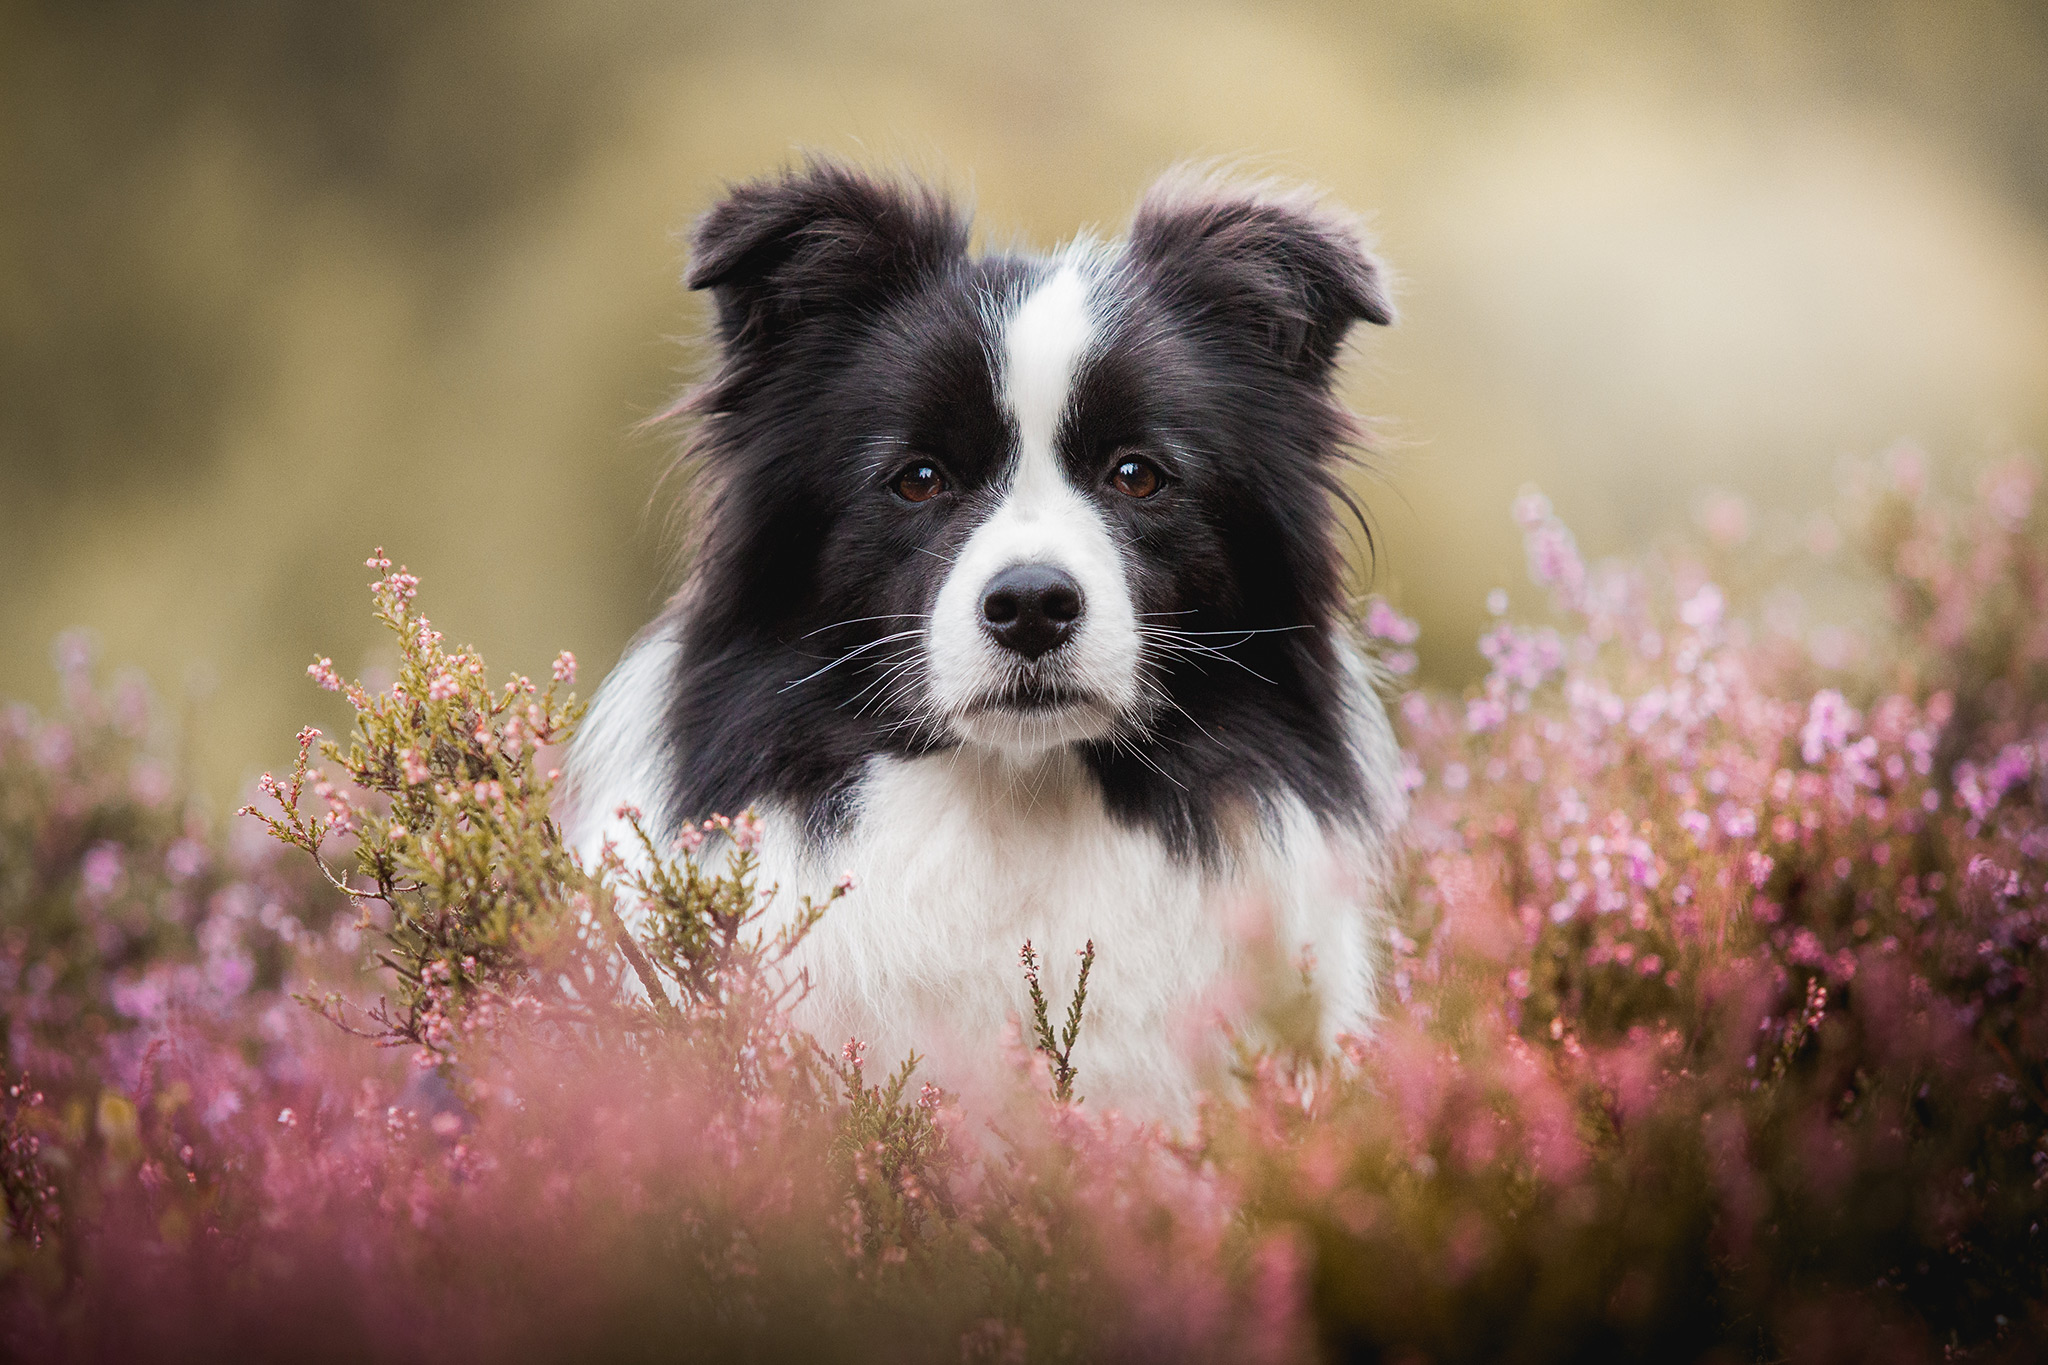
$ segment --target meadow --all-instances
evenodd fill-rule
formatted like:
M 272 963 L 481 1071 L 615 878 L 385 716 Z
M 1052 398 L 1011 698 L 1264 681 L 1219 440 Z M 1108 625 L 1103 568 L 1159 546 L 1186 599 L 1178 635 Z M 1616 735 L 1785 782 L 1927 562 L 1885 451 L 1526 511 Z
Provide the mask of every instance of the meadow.
M 364 683 L 315 658 L 306 684 L 347 698 L 350 734 L 300 733 L 298 763 L 237 816 L 207 807 L 167 755 L 160 706 L 136 679 L 109 682 L 82 639 L 60 642 L 61 705 L 0 720 L 0 1017 L 5 1024 L 0 1335 L 11 1358 L 1261 1360 L 2021 1360 L 2048 1329 L 2041 1223 L 2048 1186 L 2048 518 L 2029 462 L 1994 467 L 1970 498 L 1945 498 L 1909 451 L 1868 467 L 1801 546 L 1766 551 L 1731 506 L 1692 545 L 1591 564 L 1540 493 L 1515 503 L 1532 589 L 1492 595 L 1483 680 L 1459 693 L 1415 688 L 1395 699 L 1414 811 L 1390 909 L 1387 1017 L 1332 1053 L 1315 1047 L 1312 968 L 1278 959 L 1244 918 L 1247 1017 L 1235 1069 L 1187 1134 L 1145 1127 L 1088 1104 L 1088 1002 L 1044 997 L 1005 1044 L 1016 1084 L 1001 1114 L 970 1116 L 907 1061 L 794 1030 L 785 955 L 849 887 L 775 934 L 761 930 L 750 813 L 713 821 L 639 863 L 580 867 L 546 816 L 555 765 L 580 713 L 572 655 L 538 679 L 494 676 L 423 614 L 433 590 L 378 551 L 371 597 L 398 666 Z M 1414 668 L 1415 625 L 1376 600 L 1358 618 L 1397 690 Z M 1817 629 L 1780 584 L 1832 579 L 1854 629 Z M 1019 945 L 1023 973 L 1073 945 Z

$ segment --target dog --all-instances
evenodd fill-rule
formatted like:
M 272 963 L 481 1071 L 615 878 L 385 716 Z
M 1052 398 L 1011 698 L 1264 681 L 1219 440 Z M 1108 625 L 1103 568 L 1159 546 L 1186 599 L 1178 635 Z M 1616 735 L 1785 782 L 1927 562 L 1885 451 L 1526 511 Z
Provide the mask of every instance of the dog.
M 1369 660 L 1349 632 L 1340 518 L 1359 430 L 1332 390 L 1352 325 L 1393 321 L 1386 274 L 1352 221 L 1307 193 L 1177 171 L 1149 190 L 1121 241 L 1079 239 L 1049 255 L 969 254 L 969 219 L 941 190 L 825 159 L 732 188 L 694 227 L 685 284 L 713 301 L 716 368 L 676 410 L 696 423 L 687 453 L 703 488 L 686 584 L 629 649 L 597 694 L 568 764 L 567 838 L 592 865 L 631 805 L 659 840 L 715 813 L 760 812 L 762 876 L 780 916 L 850 873 L 855 890 L 827 912 L 799 953 L 811 984 L 795 1019 L 832 1048 L 853 1037 L 893 1060 L 916 1047 L 937 1084 L 958 1091 L 1000 1070 L 1003 1038 L 1028 1007 L 1019 949 L 1035 944 L 1057 1016 L 1087 941 L 1098 950 L 1075 1065 L 1090 1103 L 1146 1118 L 1185 1120 L 1219 1064 L 1210 1022 L 1245 1025 L 1241 979 L 1254 959 L 1287 961 L 1311 975 L 1326 1038 L 1367 1029 L 1376 1013 L 1383 871 L 1405 808 L 1398 753 Z

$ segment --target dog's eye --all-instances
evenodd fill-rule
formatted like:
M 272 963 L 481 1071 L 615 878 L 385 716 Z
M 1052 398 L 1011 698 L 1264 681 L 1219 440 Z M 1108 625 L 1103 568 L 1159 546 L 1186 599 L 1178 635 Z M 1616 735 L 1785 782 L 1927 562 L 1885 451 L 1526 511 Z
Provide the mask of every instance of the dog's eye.
M 1159 490 L 1164 480 L 1155 466 L 1141 459 L 1127 458 L 1119 463 L 1112 472 L 1110 482 L 1121 494 L 1137 499 L 1149 498 Z
M 945 478 L 935 466 L 927 462 L 912 462 L 895 475 L 890 485 L 892 491 L 908 502 L 919 503 L 929 500 L 945 490 Z

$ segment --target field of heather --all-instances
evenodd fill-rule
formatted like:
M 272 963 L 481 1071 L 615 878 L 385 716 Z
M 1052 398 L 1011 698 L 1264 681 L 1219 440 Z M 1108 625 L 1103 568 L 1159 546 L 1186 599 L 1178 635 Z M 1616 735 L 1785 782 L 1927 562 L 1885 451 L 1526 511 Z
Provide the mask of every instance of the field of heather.
M 301 762 L 240 816 L 203 807 L 168 756 L 148 690 L 109 682 L 81 640 L 59 642 L 62 706 L 0 720 L 0 1016 L 6 1027 L 0 1337 L 12 1359 L 751 1359 L 2026 1360 L 2048 1332 L 2048 997 L 2048 519 L 2029 463 L 1989 472 L 1971 501 L 1944 501 L 1909 454 L 1868 469 L 1803 544 L 1768 547 L 1726 506 L 1699 543 L 1626 562 L 1588 563 L 1539 494 L 1516 503 L 1532 586 L 1492 596 L 1486 678 L 1460 696 L 1413 690 L 1396 701 L 1415 808 L 1387 946 L 1388 1012 L 1377 1032 L 1316 1056 L 1288 971 L 1246 982 L 1266 1022 L 1191 1134 L 1144 1129 L 1088 1104 L 1088 1009 L 1057 998 L 1019 1025 L 1013 1098 L 999 1117 L 963 1115 L 942 1088 L 847 1039 L 812 1040 L 789 1027 L 788 937 L 762 934 L 744 813 L 628 867 L 576 865 L 546 819 L 554 756 L 579 717 L 572 656 L 544 679 L 496 678 L 422 615 L 434 591 L 378 553 L 372 598 L 400 664 L 381 685 L 344 680 L 323 657 L 307 671 L 354 707 L 353 734 L 300 736 Z M 1360 622 L 1399 685 L 1416 630 L 1381 603 Z M 1803 617 L 1787 583 L 1828 583 L 1840 622 Z

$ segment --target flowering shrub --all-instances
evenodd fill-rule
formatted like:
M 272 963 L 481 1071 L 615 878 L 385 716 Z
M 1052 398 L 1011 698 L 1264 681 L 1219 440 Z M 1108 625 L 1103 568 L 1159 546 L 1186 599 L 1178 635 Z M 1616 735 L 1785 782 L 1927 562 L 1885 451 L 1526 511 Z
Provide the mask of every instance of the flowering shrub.
M 61 649 L 65 706 L 48 720 L 16 707 L 0 729 L 0 1008 L 8 1043 L 0 1126 L 0 1325 L 10 1352 L 56 1358 L 209 1353 L 580 1358 L 641 1354 L 980 1359 L 2026 1358 L 2048 1324 L 2041 1223 L 2048 1196 L 2048 816 L 2048 530 L 2026 466 L 1997 470 L 1967 511 L 1934 506 L 1906 464 L 1864 490 L 1865 586 L 1886 601 L 1859 654 L 1735 611 L 1736 559 L 1589 565 L 1539 496 L 1517 505 L 1545 610 L 1514 621 L 1497 593 L 1484 680 L 1460 698 L 1413 692 L 1399 702 L 1415 816 L 1388 948 L 1389 1017 L 1337 1058 L 1246 1048 L 1238 1081 L 1176 1137 L 1089 1107 L 1085 1001 L 1046 1002 L 1024 944 L 1035 1017 L 1019 1021 L 1011 1106 L 974 1124 L 905 1060 L 794 1030 L 788 954 L 829 903 L 765 930 L 750 814 L 716 819 L 669 848 L 641 843 L 581 867 L 549 821 L 550 753 L 575 727 L 574 660 L 499 685 L 416 612 L 417 580 L 376 555 L 375 607 L 400 649 L 395 681 L 375 692 L 318 659 L 309 672 L 356 711 L 346 746 L 304 731 L 292 776 L 270 780 L 239 835 L 210 828 L 151 746 L 146 696 L 97 686 L 79 649 Z M 1363 626 L 1405 673 L 1415 628 L 1379 602 Z

